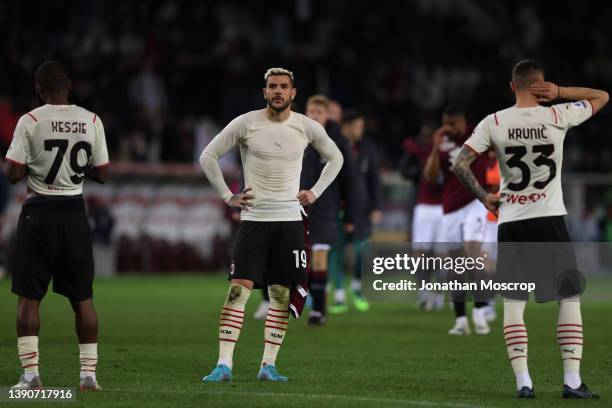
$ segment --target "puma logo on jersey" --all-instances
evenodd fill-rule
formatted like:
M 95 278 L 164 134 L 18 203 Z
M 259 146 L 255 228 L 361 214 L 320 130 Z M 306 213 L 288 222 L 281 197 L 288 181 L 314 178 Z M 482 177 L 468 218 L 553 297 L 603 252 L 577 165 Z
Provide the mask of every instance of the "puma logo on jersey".
M 274 145 L 276 145 L 280 150 L 282 147 L 281 143 L 275 142 L 274 141 Z
M 529 203 L 535 203 L 541 199 L 546 198 L 546 193 L 533 193 L 528 195 L 516 194 L 507 194 L 505 202 L 513 204 L 517 203 L 523 205 Z

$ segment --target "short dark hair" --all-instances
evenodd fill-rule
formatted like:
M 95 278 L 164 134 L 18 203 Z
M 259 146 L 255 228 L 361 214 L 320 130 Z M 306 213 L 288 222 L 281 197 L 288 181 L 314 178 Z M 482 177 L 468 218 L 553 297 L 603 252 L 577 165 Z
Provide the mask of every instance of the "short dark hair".
M 522 60 L 515 65 L 512 71 L 512 80 L 515 89 L 527 89 L 531 85 L 538 81 L 539 74 L 544 75 L 544 72 L 541 66 L 536 62 L 532 60 Z
M 443 115 L 456 117 L 457 116 L 465 117 L 466 113 L 464 107 L 458 104 L 449 104 L 443 111 Z
M 61 63 L 54 61 L 46 61 L 38 67 L 35 73 L 35 82 L 40 84 L 41 89 L 45 92 L 52 93 L 62 92 L 67 86 L 70 81 L 65 68 Z
M 349 124 L 359 119 L 365 119 L 363 114 L 362 114 L 356 110 L 352 109 L 350 109 L 344 112 L 342 119 L 342 124 Z

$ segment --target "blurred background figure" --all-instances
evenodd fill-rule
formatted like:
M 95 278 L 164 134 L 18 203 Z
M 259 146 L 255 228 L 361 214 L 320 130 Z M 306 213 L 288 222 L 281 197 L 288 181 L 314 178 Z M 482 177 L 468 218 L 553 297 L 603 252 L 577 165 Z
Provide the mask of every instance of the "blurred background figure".
M 336 123 L 341 123 L 342 121 L 343 113 L 343 109 L 340 103 L 334 99 L 330 99 L 329 102 L 328 113 L 329 119 L 335 122 Z
M 330 250 L 337 240 L 339 228 L 352 233 L 355 229 L 355 219 L 358 215 L 359 202 L 362 198 L 359 194 L 357 183 L 359 179 L 357 175 L 350 143 L 341 133 L 340 124 L 330 117 L 330 101 L 324 95 L 314 95 L 307 99 L 306 110 L 306 115 L 315 120 L 325 127 L 327 133 L 343 154 L 344 162 L 340 174 L 311 207 L 307 209 L 309 224 L 309 235 L 312 251 L 309 284 L 309 290 L 312 301 L 312 305 L 308 323 L 315 326 L 324 324 L 327 313 L 327 292 L 329 257 Z M 304 153 L 300 185 L 302 189 L 314 184 L 318 178 L 325 163 L 315 149 L 309 146 Z M 341 208 L 343 213 L 339 216 Z
M 112 234 L 115 223 L 111 210 L 107 202 L 95 196 L 89 196 L 86 201 L 87 214 L 92 233 L 92 237 L 94 256 L 94 268 L 97 275 L 106 276 L 112 276 L 114 273 L 114 266 L 115 252 L 112 243 Z
M 353 231 L 341 230 L 339 239 L 333 247 L 330 256 L 330 270 L 334 278 L 334 303 L 329 312 L 338 313 L 345 311 L 346 296 L 344 282 L 345 271 L 344 262 L 346 248 L 348 255 L 348 271 L 350 271 L 353 300 L 356 309 L 360 311 L 369 311 L 369 303 L 362 293 L 361 280 L 361 249 L 372 233 L 372 227 L 382 223 L 382 193 L 380 183 L 380 173 L 378 153 L 375 146 L 365 134 L 365 117 L 356 111 L 346 111 L 343 116 L 341 130 L 343 136 L 348 140 L 355 168 L 355 196 L 359 197 L 355 214 L 355 227 Z
M 444 233 L 444 240 L 449 255 L 453 257 L 469 256 L 475 258 L 481 256 L 481 244 L 484 239 L 486 216 L 487 210 L 470 191 L 466 190 L 452 170 L 452 166 L 463 144 L 472 132 L 472 128 L 468 125 L 466 112 L 462 106 L 455 104 L 451 104 L 444 111 L 442 117 L 442 126 L 434 132 L 432 148 L 424 166 L 424 175 L 426 180 L 431 183 L 435 183 L 441 178 L 443 182 L 442 193 L 442 226 Z M 456 318 L 454 326 L 449 330 L 449 335 L 468 335 L 471 331 L 466 313 L 467 292 L 458 290 L 452 292 L 453 304 Z M 476 334 L 488 334 L 490 330 L 484 313 L 487 303 L 482 301 L 474 301 L 472 317 Z M 481 155 L 471 166 L 476 178 L 482 185 L 486 184 L 486 170 L 490 159 L 485 155 Z M 465 275 L 452 275 L 448 276 L 459 276 L 455 279 L 466 279 Z
M 410 238 L 412 242 L 412 249 L 425 256 L 440 255 L 445 237 L 442 222 L 443 211 L 442 207 L 443 175 L 439 174 L 436 180 L 430 182 L 423 177 L 423 169 L 433 147 L 432 138 L 433 130 L 430 123 L 425 122 L 421 127 L 421 131 L 416 138 L 408 138 L 403 143 L 405 152 L 400 163 L 400 171 L 404 177 L 418 185 L 416 197 L 416 204 L 412 212 L 411 229 Z M 433 309 L 440 310 L 444 307 L 444 294 L 420 289 L 417 306 L 428 311 Z M 442 271 L 418 270 L 417 275 L 418 280 L 428 282 L 434 276 L 442 280 Z

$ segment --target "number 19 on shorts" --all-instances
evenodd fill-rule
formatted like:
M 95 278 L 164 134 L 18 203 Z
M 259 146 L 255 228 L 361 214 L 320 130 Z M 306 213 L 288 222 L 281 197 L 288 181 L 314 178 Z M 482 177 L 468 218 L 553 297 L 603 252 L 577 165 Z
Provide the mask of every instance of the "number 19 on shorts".
M 299 267 L 306 268 L 307 264 L 307 260 L 306 251 L 304 250 L 293 250 L 293 252 L 295 259 L 295 263 L 297 269 L 301 268 Z

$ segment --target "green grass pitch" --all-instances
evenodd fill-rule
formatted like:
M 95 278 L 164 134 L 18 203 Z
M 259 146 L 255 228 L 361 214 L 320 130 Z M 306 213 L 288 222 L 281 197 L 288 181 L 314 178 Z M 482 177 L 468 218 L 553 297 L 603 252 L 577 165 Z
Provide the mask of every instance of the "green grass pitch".
M 204 277 L 195 276 L 99 279 L 95 283 L 95 301 L 100 319 L 100 336 L 98 377 L 105 391 L 79 395 L 76 403 L 64 404 L 69 407 L 253 407 L 262 406 L 321 407 L 515 407 L 514 378 L 505 353 L 500 319 L 494 323 L 489 336 L 449 337 L 446 333 L 452 322 L 451 310 L 429 313 L 417 310 L 413 303 L 375 303 L 367 314 L 352 311 L 345 315 L 331 317 L 326 327 L 308 328 L 304 319 L 290 321 L 288 334 L 277 361 L 279 370 L 290 378 L 287 384 L 260 383 L 255 378 L 263 349 L 263 322 L 254 321 L 251 316 L 260 299 L 259 293 L 254 292 L 247 308 L 247 317 L 235 355 L 233 384 L 203 384 L 200 379 L 216 364 L 218 313 L 228 285 L 221 275 Z M 585 338 L 582 378 L 603 398 L 599 401 L 563 401 L 560 396 L 562 372 L 559 349 L 555 342 L 557 308 L 556 304 L 528 305 L 526 316 L 529 333 L 529 363 L 537 395 L 534 401 L 521 401 L 531 407 L 612 406 L 612 302 L 583 303 Z M 42 378 L 46 386 L 75 386 L 78 379 L 78 349 L 71 310 L 67 301 L 56 294 L 49 294 L 42 304 L 40 345 Z M 9 281 L 0 280 L 0 387 L 16 383 L 20 374 L 14 329 L 16 297 L 9 292 Z M 612 294 L 612 280 L 599 279 L 596 287 Z

